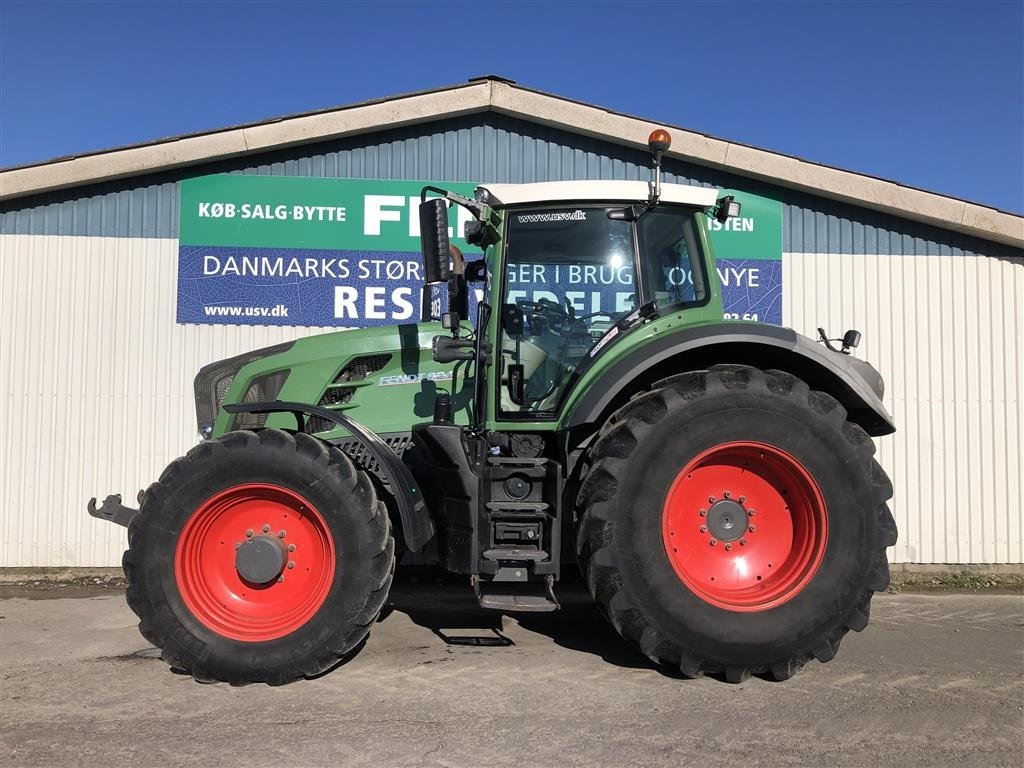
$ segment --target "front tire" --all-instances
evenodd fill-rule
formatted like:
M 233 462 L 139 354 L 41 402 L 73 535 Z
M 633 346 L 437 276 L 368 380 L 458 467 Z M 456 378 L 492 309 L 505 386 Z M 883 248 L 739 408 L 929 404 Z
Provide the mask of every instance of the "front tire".
M 579 495 L 578 558 L 592 593 L 617 630 L 652 659 L 694 677 L 713 671 L 736 683 L 753 673 L 769 673 L 777 680 L 787 679 L 808 660 L 830 661 L 848 629 L 861 630 L 867 625 L 871 596 L 889 585 L 885 548 L 896 543 L 896 527 L 885 502 L 892 494 L 891 484 L 873 457 L 874 445 L 864 430 L 848 421 L 838 401 L 788 374 L 735 365 L 720 365 L 666 379 L 616 412 L 593 445 Z
M 123 557 L 129 607 L 140 617 L 139 629 L 172 666 L 188 671 L 199 681 L 284 683 L 324 672 L 352 653 L 364 641 L 387 596 L 394 569 L 394 545 L 387 513 L 370 480 L 340 451 L 309 436 L 268 429 L 257 432 L 239 431 L 203 443 L 170 465 L 144 495 L 140 511 L 129 527 L 129 548 Z

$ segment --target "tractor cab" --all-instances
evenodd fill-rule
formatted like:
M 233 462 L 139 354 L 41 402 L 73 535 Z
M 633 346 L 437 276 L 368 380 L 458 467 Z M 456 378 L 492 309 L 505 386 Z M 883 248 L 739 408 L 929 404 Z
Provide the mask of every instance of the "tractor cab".
M 665 184 L 657 206 L 637 206 L 649 195 L 646 182 L 595 183 L 589 182 L 559 182 L 528 185 L 487 185 L 479 193 L 500 207 L 504 215 L 504 236 L 491 255 L 496 279 L 491 294 L 500 311 L 496 330 L 501 351 L 502 389 L 497 411 L 499 418 L 556 412 L 568 388 L 597 356 L 632 326 L 668 313 L 697 308 L 716 318 L 721 317 L 721 299 L 717 284 L 707 280 L 713 269 L 702 220 L 707 209 L 715 204 L 714 190 Z
M 714 188 L 660 183 L 660 160 L 670 141 L 666 131 L 654 131 L 649 142 L 655 161 L 652 181 L 571 181 L 519 184 L 486 184 L 478 187 L 472 200 L 436 187 L 425 187 L 421 207 L 421 233 L 427 283 L 448 281 L 449 312 L 441 312 L 454 340 L 438 339 L 440 360 L 496 358 L 490 383 L 480 386 L 482 395 L 493 391 L 493 398 L 479 397 L 479 424 L 488 413 L 495 423 L 555 419 L 572 388 L 595 361 L 634 328 L 684 311 L 687 325 L 722 319 L 722 298 L 707 234 L 707 217 L 723 220 L 739 214 L 739 205 L 730 196 L 717 201 Z M 468 314 L 466 277 L 461 254 L 449 245 L 447 204 L 466 206 L 474 218 L 466 224 L 466 240 L 485 249 L 486 269 L 474 269 L 474 280 L 487 283 L 480 306 L 486 316 L 473 342 L 458 342 L 459 320 Z M 423 305 L 436 307 L 438 302 L 425 292 Z M 428 192 L 442 195 L 428 200 Z

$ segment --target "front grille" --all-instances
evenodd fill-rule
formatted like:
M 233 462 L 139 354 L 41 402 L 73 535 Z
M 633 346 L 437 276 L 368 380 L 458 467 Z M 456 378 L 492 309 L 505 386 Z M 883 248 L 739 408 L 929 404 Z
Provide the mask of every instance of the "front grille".
M 242 367 L 254 361 L 286 352 L 294 346 L 294 341 L 288 342 L 256 350 L 237 356 L 212 363 L 201 368 L 194 379 L 194 390 L 198 425 L 201 431 L 212 426 L 217 417 L 220 408 L 236 376 Z
M 356 391 L 357 387 L 335 387 L 327 390 L 319 402 L 319 406 L 326 406 L 347 403 L 351 401 Z
M 216 380 L 215 389 L 215 401 L 219 406 L 224 400 L 234 380 L 235 374 L 231 374 Z
M 357 466 L 376 475 L 380 469 L 379 464 L 358 440 L 346 440 L 338 444 L 339 448 L 348 455 Z M 393 452 L 400 457 L 412 444 L 412 436 L 407 434 L 381 436 L 384 441 Z
M 364 356 L 355 358 L 345 365 L 334 380 L 336 384 L 362 380 L 385 367 L 391 358 L 391 354 L 380 354 L 376 355 Z

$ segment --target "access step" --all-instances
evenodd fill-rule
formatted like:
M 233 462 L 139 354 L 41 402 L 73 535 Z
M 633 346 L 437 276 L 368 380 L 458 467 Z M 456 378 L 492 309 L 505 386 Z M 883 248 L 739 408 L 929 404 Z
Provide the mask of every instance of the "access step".
M 533 513 L 546 512 L 550 507 L 549 503 L 541 502 L 524 502 L 503 501 L 499 502 L 489 502 L 485 505 L 488 510 L 493 512 L 512 513 Z
M 549 554 L 545 551 L 534 548 L 514 547 L 505 547 L 499 546 L 484 551 L 482 555 L 483 558 L 490 561 L 520 561 L 535 562 L 544 561 L 549 558 Z
M 487 594 L 483 592 L 480 577 L 474 574 L 471 578 L 471 583 L 480 606 L 487 609 L 504 611 L 529 612 L 547 612 L 558 610 L 560 606 L 553 591 L 554 577 L 549 574 L 545 579 L 546 594 L 540 595 L 504 593 L 495 593 Z

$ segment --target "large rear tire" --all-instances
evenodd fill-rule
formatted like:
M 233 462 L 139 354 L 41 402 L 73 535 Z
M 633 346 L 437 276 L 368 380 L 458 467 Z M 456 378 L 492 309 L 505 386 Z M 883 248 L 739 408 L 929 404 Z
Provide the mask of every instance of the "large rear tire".
M 129 529 L 129 548 L 124 555 L 128 604 L 140 618 L 139 629 L 171 665 L 189 672 L 199 681 L 284 683 L 324 672 L 354 652 L 366 638 L 388 594 L 394 569 L 394 542 L 387 513 L 371 482 L 342 452 L 307 435 L 268 429 L 257 432 L 239 431 L 203 443 L 171 464 L 147 491 Z
M 707 672 L 722 673 L 735 683 L 755 672 L 786 680 L 812 657 L 824 662 L 833 658 L 846 631 L 866 627 L 872 594 L 889 586 L 885 549 L 896 542 L 896 526 L 886 504 L 893 487 L 873 457 L 874 443 L 860 427 L 848 421 L 840 403 L 787 373 L 734 365 L 722 365 L 665 379 L 615 413 L 591 448 L 579 496 L 578 557 L 591 592 L 617 630 L 652 659 L 695 677 Z

